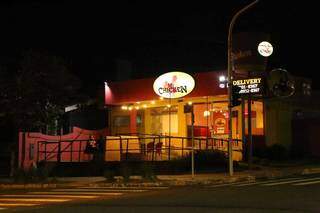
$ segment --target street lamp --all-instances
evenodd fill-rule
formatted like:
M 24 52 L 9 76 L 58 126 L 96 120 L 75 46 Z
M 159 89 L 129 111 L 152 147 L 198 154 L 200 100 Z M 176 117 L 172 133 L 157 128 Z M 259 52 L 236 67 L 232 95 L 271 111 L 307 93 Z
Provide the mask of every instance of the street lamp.
M 249 4 L 237 12 L 233 17 L 230 23 L 228 33 L 228 59 L 227 72 L 228 78 L 227 76 L 229 86 L 228 87 L 228 115 L 229 113 L 228 120 L 229 127 L 228 140 L 228 146 L 229 166 L 229 175 L 232 176 L 233 174 L 233 168 L 232 147 L 232 81 L 233 79 L 231 69 L 231 63 L 232 43 L 232 36 L 233 28 L 235 21 L 238 17 L 241 14 L 250 8 L 258 2 L 260 0 L 255 0 L 255 1 Z
M 225 88 L 226 87 L 228 83 L 226 77 L 224 75 L 220 75 L 222 76 L 219 76 L 219 88 Z

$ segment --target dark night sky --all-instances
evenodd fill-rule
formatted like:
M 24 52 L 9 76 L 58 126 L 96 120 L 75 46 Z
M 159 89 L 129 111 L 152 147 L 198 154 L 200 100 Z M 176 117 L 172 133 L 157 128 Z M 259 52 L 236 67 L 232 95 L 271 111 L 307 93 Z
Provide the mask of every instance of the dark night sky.
M 226 68 L 226 52 L 227 30 L 232 15 L 250 1 L 244 0 L 226 0 L 206 2 L 202 1 L 193 1 L 188 3 L 184 1 L 113 1 L 107 1 L 96 3 L 92 1 L 84 1 L 80 3 L 76 1 L 39 1 L 20 3 L 0 3 L 0 53 L 1 63 L 13 63 L 15 59 L 22 51 L 30 48 L 47 50 L 53 54 L 64 57 L 72 66 L 73 72 L 89 85 L 102 84 L 104 80 L 115 80 L 126 76 L 125 72 L 117 73 L 116 61 L 122 61 L 121 66 L 125 68 L 132 67 L 131 78 L 148 77 L 176 69 L 193 72 L 221 69 Z M 247 31 L 262 31 L 270 34 L 274 47 L 274 54 L 270 57 L 269 68 L 282 67 L 295 74 L 315 78 L 317 69 L 315 52 L 316 48 L 312 46 L 317 44 L 315 32 L 316 22 L 316 8 L 314 1 L 289 1 L 261 0 L 258 4 L 239 18 L 235 25 L 234 32 Z

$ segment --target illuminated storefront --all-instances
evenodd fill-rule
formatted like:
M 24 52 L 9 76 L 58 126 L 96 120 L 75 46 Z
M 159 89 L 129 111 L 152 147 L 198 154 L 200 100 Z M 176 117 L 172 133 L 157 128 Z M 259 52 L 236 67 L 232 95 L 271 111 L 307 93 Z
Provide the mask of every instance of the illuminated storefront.
M 105 82 L 105 104 L 108 111 L 108 128 L 101 130 L 86 130 L 74 127 L 72 133 L 60 136 L 44 135 L 40 133 L 19 133 L 19 164 L 21 168 L 28 169 L 32 163 L 41 161 L 60 162 L 90 162 L 93 158 L 93 154 L 86 151 L 87 143 L 91 140 L 92 136 L 102 143 L 104 154 L 104 162 L 114 162 L 131 160 L 162 161 L 177 159 L 187 156 L 193 148 L 197 150 L 218 150 L 227 153 L 228 143 L 227 139 L 229 130 L 228 123 L 228 103 L 226 86 L 222 87 L 218 78 L 226 73 L 222 72 L 207 72 L 197 73 L 192 76 L 185 73 L 170 72 L 155 78 L 142 79 L 119 82 Z M 248 114 L 247 109 L 242 110 L 240 105 L 232 109 L 233 160 L 239 161 L 243 159 L 242 126 L 242 120 L 246 121 L 244 125 L 247 133 L 247 119 L 243 119 L 242 115 L 247 118 Z M 265 132 L 270 131 L 275 132 L 273 126 L 265 131 L 265 126 L 270 125 L 264 120 L 269 117 L 265 115 L 263 102 L 254 99 L 251 106 L 252 135 L 265 139 Z M 241 86 L 245 93 L 249 89 L 257 90 L 260 79 L 235 82 Z M 194 116 L 194 145 L 192 148 L 191 129 L 191 113 L 185 113 L 185 107 L 192 105 Z
M 195 117 L 194 130 L 195 137 L 206 137 L 227 138 L 228 130 L 228 112 L 227 89 L 219 87 L 219 76 L 224 75 L 224 72 L 207 72 L 197 73 L 192 77 L 186 73 L 176 72 L 171 72 L 156 78 L 132 80 L 121 82 L 116 82 L 106 83 L 105 92 L 105 104 L 110 107 L 109 125 L 111 133 L 115 135 L 132 133 L 189 137 L 191 128 L 191 118 L 190 114 L 184 112 L 184 105 L 191 104 L 193 105 Z M 264 122 L 263 103 L 260 101 L 252 101 L 252 131 L 254 135 L 264 135 Z M 242 139 L 241 110 L 241 106 L 233 107 L 232 118 L 233 138 Z M 254 79 L 248 83 L 260 84 L 260 79 Z M 247 82 L 236 82 L 242 86 Z M 244 114 L 246 117 L 248 113 L 246 109 Z

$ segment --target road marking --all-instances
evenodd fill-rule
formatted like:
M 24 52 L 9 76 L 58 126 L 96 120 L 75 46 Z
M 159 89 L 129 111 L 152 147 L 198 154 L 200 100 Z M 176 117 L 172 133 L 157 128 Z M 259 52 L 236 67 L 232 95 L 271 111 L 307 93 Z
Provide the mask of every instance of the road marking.
M 134 189 L 143 190 L 141 189 L 145 190 L 162 189 L 169 189 L 169 187 L 160 186 L 158 187 L 104 187 L 95 186 L 91 187 L 77 187 L 80 189 L 105 189 L 120 190 L 118 191 L 123 190 L 136 190 Z
M 118 196 L 123 195 L 123 193 L 119 193 L 105 192 L 62 192 L 64 191 L 58 192 L 51 191 L 47 192 L 28 192 L 28 194 L 41 194 L 45 195 L 48 194 L 61 195 L 65 194 L 70 195 L 101 195 Z
M 60 192 L 111 192 L 115 191 L 128 192 L 144 192 L 148 190 L 138 189 L 127 189 L 117 190 L 101 189 L 81 189 L 75 188 L 77 189 L 55 189 L 51 191 Z
M 271 183 L 279 181 L 294 180 L 300 179 L 298 178 L 287 178 L 283 179 L 271 180 L 265 181 L 250 183 L 249 183 L 234 185 L 238 187 L 244 186 L 257 185 L 267 183 Z
M 33 197 L 42 197 L 46 196 L 44 197 L 57 198 L 78 198 L 89 199 L 98 198 L 98 196 L 88 195 L 51 195 L 35 194 L 29 194 L 19 195 L 15 195 L 9 194 L 11 195 L 0 195 L 2 197 L 12 197 L 21 198 L 26 197 L 24 198 Z
M 320 178 L 320 177 L 316 178 L 313 178 L 303 179 L 288 181 L 280 182 L 265 184 L 261 184 L 264 186 L 268 186 L 281 185 L 289 183 L 305 182 L 312 180 L 319 180 Z
M 306 185 L 310 185 L 318 183 L 320 183 L 320 180 L 316 181 L 312 181 L 310 182 L 298 183 L 292 185 L 299 186 Z
M 63 202 L 70 201 L 70 199 L 52 199 L 48 198 L 50 199 L 44 198 L 0 198 L 0 202 L 3 201 L 3 202 L 6 201 L 6 202 L 9 201 L 21 202 L 25 201 L 32 202 Z
M 37 204 L 23 203 L 0 203 L 0 207 L 12 207 L 27 206 L 36 206 L 40 204 Z
M 225 186 L 233 186 L 237 184 L 246 183 L 248 183 L 248 181 L 243 182 L 231 183 L 221 184 L 210 186 L 207 187 L 212 188 L 213 188 Z

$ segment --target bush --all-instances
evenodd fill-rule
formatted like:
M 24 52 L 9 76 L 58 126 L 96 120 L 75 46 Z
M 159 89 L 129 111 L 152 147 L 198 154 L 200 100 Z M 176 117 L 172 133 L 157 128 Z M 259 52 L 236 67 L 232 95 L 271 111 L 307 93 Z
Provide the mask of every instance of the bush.
M 39 179 L 38 174 L 38 170 L 37 168 L 32 166 L 26 173 L 26 182 L 28 182 L 33 183 L 38 182 Z
M 14 182 L 19 183 L 34 183 L 38 181 L 37 170 L 36 168 L 31 167 L 30 169 L 26 171 L 22 169 L 20 169 L 16 170 L 13 176 Z
M 228 164 L 227 156 L 224 152 L 217 150 L 195 150 L 194 156 L 195 168 L 196 171 L 221 171 L 226 169 Z M 177 174 L 189 172 L 191 171 L 191 153 L 189 153 L 189 155 L 179 158 L 168 161 L 161 164 L 160 168 L 157 168 L 157 172 L 162 172 L 162 174 Z
M 216 167 L 225 167 L 227 164 L 227 157 L 225 153 L 225 152 L 217 150 L 200 150 L 195 152 L 195 166 L 199 168 L 212 168 L 213 166 Z
M 123 163 L 120 167 L 120 173 L 123 178 L 124 183 L 125 182 L 129 182 L 132 171 L 130 166 L 126 163 Z
M 15 169 L 13 176 L 13 178 L 14 182 L 19 183 L 25 183 L 26 181 L 26 174 L 24 170 L 20 168 L 16 170 Z
M 145 162 L 141 164 L 140 173 L 141 171 L 141 177 L 146 180 L 151 181 L 157 180 L 156 179 L 156 175 L 155 177 L 154 169 L 153 165 L 147 162 Z
M 104 172 L 104 176 L 108 182 L 115 182 L 116 178 L 115 180 L 115 171 L 111 169 L 106 169 Z
M 275 144 L 267 148 L 266 153 L 267 151 L 267 158 L 271 160 L 274 160 L 279 161 L 288 159 L 288 153 L 286 148 L 282 145 L 278 144 Z
M 36 175 L 39 181 L 43 182 L 48 180 L 50 169 L 49 170 L 48 164 L 47 166 L 44 162 L 40 162 L 38 165 L 37 169 L 36 170 Z
M 38 166 L 34 165 L 31 165 L 29 169 L 27 170 L 20 168 L 15 171 L 13 177 L 14 182 L 21 183 L 32 183 L 45 182 L 48 180 L 49 174 L 49 169 L 47 165 L 43 162 L 39 162 Z

